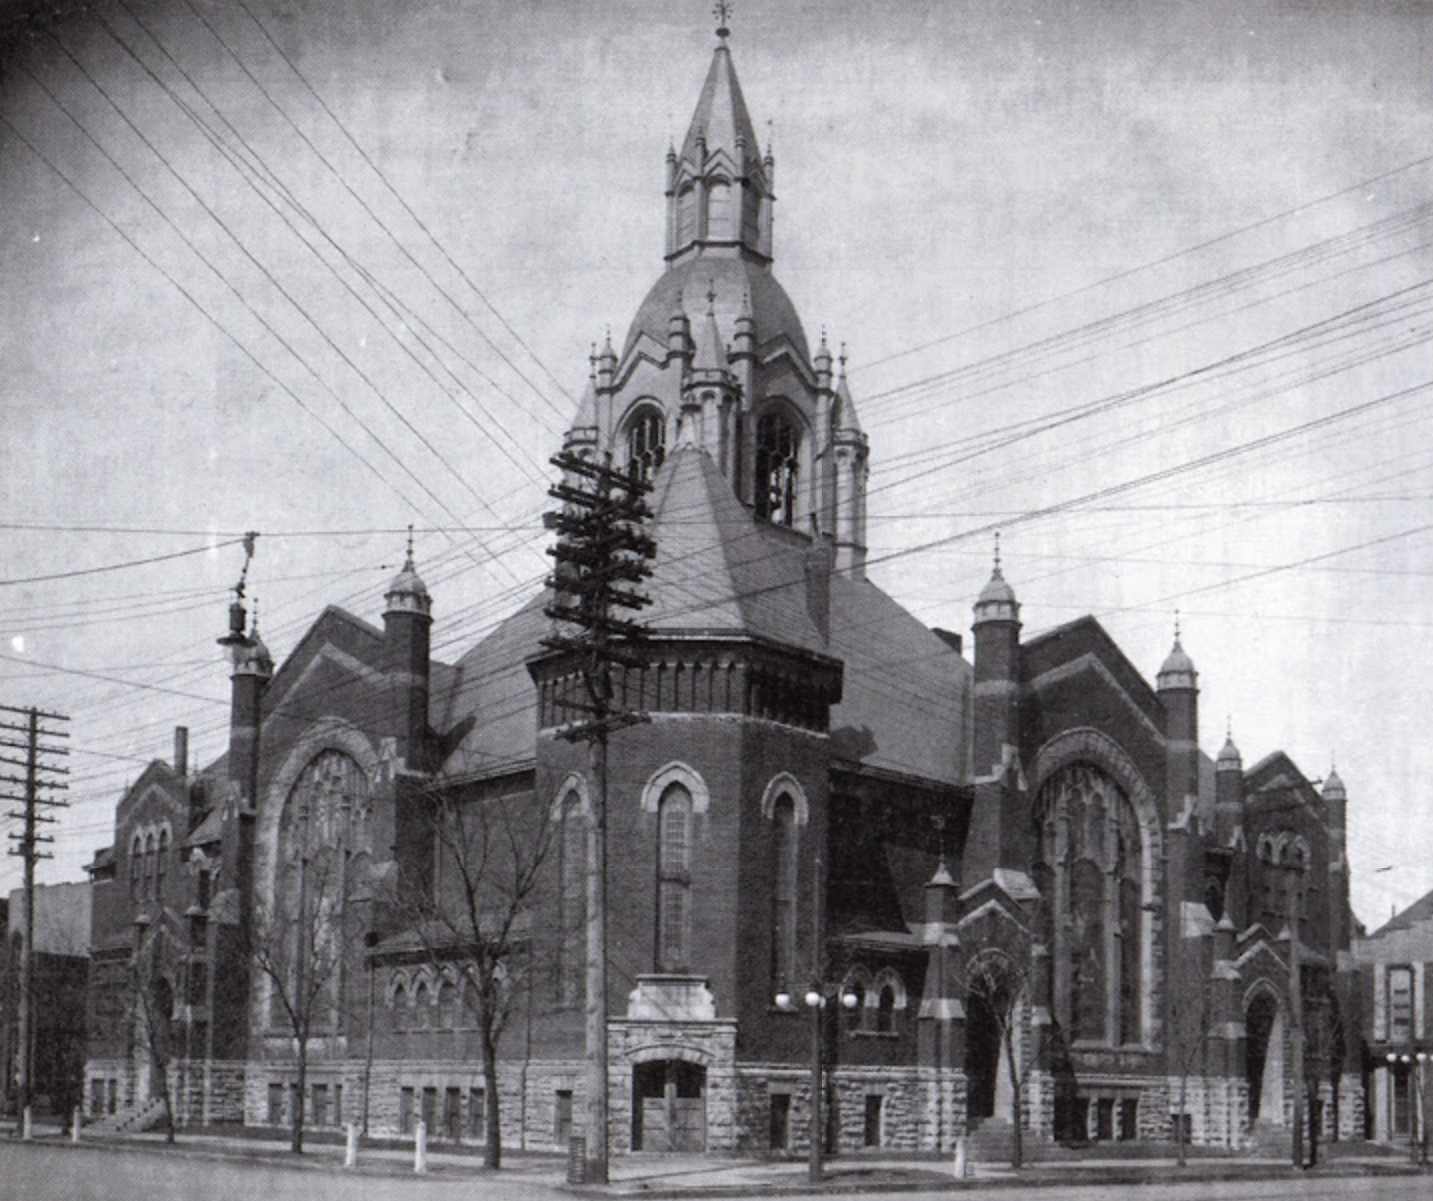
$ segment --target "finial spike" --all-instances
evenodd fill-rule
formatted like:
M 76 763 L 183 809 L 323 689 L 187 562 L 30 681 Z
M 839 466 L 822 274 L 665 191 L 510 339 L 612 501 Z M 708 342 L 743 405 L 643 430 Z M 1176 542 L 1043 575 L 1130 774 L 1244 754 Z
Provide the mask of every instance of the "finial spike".
M 1226 740 L 1232 741 L 1232 715 L 1226 714 Z
M 713 277 L 709 277 L 708 289 L 706 295 L 708 303 L 708 313 L 714 316 L 714 304 L 716 297 L 716 291 Z
M 1174 635 L 1176 646 L 1181 642 L 1181 632 L 1180 613 L 1177 607 L 1174 611 Z
M 712 11 L 717 21 L 716 33 L 719 39 L 725 40 L 730 34 L 729 24 L 732 8 L 729 0 L 718 0 Z
M 413 566 L 414 544 L 414 526 L 411 521 L 407 527 L 406 564 L 407 569 L 412 570 Z
M 259 601 L 256 595 L 252 602 L 252 609 L 250 629 L 250 637 L 257 640 L 259 636 Z
M 994 532 L 994 573 L 999 576 L 1001 569 L 1000 534 L 998 530 Z
M 843 341 L 840 346 L 839 361 L 841 378 L 845 378 L 848 358 L 847 353 L 847 344 Z

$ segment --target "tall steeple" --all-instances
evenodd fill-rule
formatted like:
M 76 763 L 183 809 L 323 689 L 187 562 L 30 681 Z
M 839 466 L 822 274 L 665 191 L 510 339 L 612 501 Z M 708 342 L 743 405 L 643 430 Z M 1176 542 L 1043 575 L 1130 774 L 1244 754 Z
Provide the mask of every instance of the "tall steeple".
M 725 17 L 719 13 L 718 44 L 679 155 L 668 154 L 668 261 L 675 263 L 706 250 L 749 257 L 763 263 L 771 261 L 771 211 L 774 198 L 767 168 L 732 62 Z

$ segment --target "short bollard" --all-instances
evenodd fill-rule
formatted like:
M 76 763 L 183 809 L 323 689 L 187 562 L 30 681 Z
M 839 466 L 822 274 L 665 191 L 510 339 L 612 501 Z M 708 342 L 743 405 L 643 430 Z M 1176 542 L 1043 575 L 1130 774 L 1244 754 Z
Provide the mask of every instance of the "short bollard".
M 954 1163 L 954 1178 L 959 1179 L 966 1179 L 968 1175 L 967 1142 L 965 1136 L 959 1136 L 956 1143 Z
M 72 1117 L 71 1138 L 72 1143 L 79 1143 L 81 1138 L 82 1118 L 82 1111 L 79 1107 L 75 1107 Z
M 427 1134 L 426 1123 L 421 1120 L 416 1124 L 414 1150 L 414 1173 L 423 1174 L 428 1171 L 427 1160 Z
M 21 1123 L 21 1133 L 23 1141 L 31 1141 L 33 1137 L 32 1112 L 31 1107 L 27 1105 L 23 1111 Z
M 345 1168 L 353 1168 L 357 1166 L 358 1154 L 358 1127 L 356 1123 L 349 1122 L 346 1127 L 347 1133 L 346 1146 L 344 1164 Z

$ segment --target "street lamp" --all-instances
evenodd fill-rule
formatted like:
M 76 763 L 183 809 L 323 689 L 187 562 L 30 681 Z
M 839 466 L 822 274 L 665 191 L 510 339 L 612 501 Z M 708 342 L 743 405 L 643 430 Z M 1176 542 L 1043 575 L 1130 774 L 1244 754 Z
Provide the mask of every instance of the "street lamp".
M 823 1068 L 822 1015 L 829 998 L 834 998 L 839 992 L 842 1006 L 851 1011 L 861 1002 L 859 996 L 851 989 L 839 990 L 837 986 L 815 981 L 808 986 L 803 998 L 810 1015 L 811 1061 L 810 1145 L 808 1167 L 809 1180 L 813 1183 L 823 1180 Z M 775 1008 L 784 1012 L 795 1012 L 796 1006 L 790 990 L 782 985 L 774 997 Z

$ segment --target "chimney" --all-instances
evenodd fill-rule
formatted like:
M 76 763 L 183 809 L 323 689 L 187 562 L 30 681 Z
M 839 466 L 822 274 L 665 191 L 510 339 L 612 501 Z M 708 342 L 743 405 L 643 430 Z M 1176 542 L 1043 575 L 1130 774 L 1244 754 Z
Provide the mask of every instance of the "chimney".
M 176 774 L 182 777 L 187 776 L 188 739 L 189 731 L 187 726 L 175 726 L 174 739 L 173 767 Z

